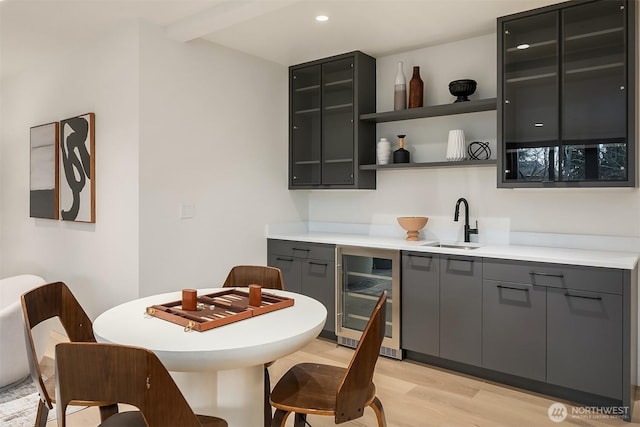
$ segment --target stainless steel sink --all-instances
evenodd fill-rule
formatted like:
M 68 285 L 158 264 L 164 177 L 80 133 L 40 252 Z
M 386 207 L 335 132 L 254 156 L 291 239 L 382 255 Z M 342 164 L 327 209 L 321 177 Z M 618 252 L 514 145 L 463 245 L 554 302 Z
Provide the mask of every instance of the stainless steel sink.
M 443 244 L 440 243 L 436 244 L 426 244 L 422 246 L 428 246 L 446 248 L 453 249 L 472 250 L 477 249 L 481 246 L 477 246 L 472 244 Z

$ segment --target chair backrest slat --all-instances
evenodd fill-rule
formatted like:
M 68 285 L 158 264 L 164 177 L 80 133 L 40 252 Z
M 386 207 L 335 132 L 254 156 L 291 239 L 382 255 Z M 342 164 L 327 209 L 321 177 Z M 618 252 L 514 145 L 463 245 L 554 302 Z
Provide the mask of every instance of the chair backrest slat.
M 368 403 L 367 399 L 375 394 L 373 379 L 375 367 L 385 333 L 386 311 L 386 303 L 387 295 L 385 290 L 380 296 L 373 310 L 338 390 L 336 400 L 336 406 L 335 423 L 338 424 L 361 417 Z
M 166 426 L 201 427 L 197 418 L 168 372 L 154 353 L 146 349 L 113 344 L 93 343 L 61 343 L 56 346 L 56 383 L 58 419 L 64 420 L 66 407 L 73 400 L 108 401 L 128 404 L 138 408 L 150 426 Z
M 282 274 L 280 269 L 274 267 L 251 265 L 243 265 L 239 266 L 234 266 L 229 273 L 224 283 L 223 287 L 245 287 L 251 284 L 256 284 L 260 285 L 264 288 L 284 290 L 284 286 Z

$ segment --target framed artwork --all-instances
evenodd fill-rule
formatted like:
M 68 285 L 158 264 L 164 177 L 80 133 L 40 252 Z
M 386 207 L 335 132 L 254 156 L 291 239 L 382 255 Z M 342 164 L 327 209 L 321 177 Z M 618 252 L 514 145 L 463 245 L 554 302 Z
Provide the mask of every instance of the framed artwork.
M 30 217 L 59 220 L 58 176 L 59 172 L 59 157 L 58 153 L 59 139 L 59 123 L 55 122 L 37 126 L 30 128 Z
M 94 112 L 60 121 L 60 157 L 62 165 L 62 171 L 60 179 L 60 214 L 62 220 L 95 223 L 95 116 Z

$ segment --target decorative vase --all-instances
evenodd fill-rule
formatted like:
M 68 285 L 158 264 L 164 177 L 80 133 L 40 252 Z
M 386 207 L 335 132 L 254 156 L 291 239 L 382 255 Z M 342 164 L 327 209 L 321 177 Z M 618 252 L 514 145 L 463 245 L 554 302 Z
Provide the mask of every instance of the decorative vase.
M 406 135 L 398 135 L 399 141 L 399 149 L 393 152 L 393 163 L 410 163 L 410 152 L 404 149 L 404 139 Z
M 423 106 L 423 101 L 424 85 L 422 80 L 420 77 L 420 66 L 413 66 L 413 75 L 409 85 L 409 103 L 408 108 L 417 108 Z
M 385 138 L 380 138 L 377 144 L 377 164 L 382 165 L 388 164 L 391 156 L 391 143 Z
M 394 89 L 394 110 L 401 110 L 406 109 L 406 100 L 407 96 L 406 89 L 406 81 L 403 69 L 403 63 L 401 60 L 398 64 L 397 74 L 396 75 Z
M 451 130 L 449 132 L 447 150 L 446 159 L 450 161 L 459 161 L 464 160 L 465 156 L 465 136 L 463 130 Z

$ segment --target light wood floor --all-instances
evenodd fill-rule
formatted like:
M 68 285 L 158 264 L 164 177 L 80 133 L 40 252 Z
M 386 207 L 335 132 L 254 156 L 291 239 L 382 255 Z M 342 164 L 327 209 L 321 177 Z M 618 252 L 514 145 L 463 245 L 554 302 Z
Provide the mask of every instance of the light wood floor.
M 401 361 L 380 357 L 376 369 L 374 380 L 386 413 L 388 427 L 451 427 L 474 426 L 492 427 L 585 426 L 640 426 L 640 406 L 636 397 L 633 423 L 627 423 L 617 418 L 599 419 L 586 417 L 567 419 L 560 423 L 554 423 L 547 417 L 547 410 L 556 400 L 540 395 L 488 382 L 467 376 L 407 361 Z M 277 361 L 269 368 L 273 385 L 288 368 L 298 362 L 315 362 L 346 366 L 352 355 L 352 350 L 327 341 L 318 339 L 300 351 L 286 358 Z M 99 422 L 98 409 L 88 408 L 75 413 L 68 417 L 68 427 L 96 426 Z M 362 418 L 342 426 L 377 426 L 372 409 L 368 408 Z M 334 426 L 332 417 L 308 416 L 308 422 L 314 427 Z M 46 427 L 58 427 L 54 420 L 48 423 Z

